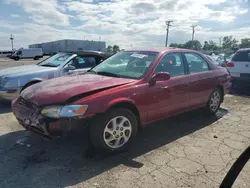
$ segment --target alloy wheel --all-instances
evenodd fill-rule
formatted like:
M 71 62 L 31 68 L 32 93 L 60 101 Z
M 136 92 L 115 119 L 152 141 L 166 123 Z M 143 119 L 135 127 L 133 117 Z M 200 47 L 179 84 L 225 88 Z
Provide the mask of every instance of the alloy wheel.
M 209 107 L 210 105 L 210 110 L 213 112 L 215 112 L 218 108 L 220 104 L 221 98 L 220 93 L 217 91 L 213 92 L 213 93 L 210 99 L 210 103 Z
M 106 124 L 104 131 L 103 136 L 105 142 L 108 147 L 115 149 L 119 148 L 125 145 L 129 140 L 131 136 L 132 131 L 132 127 L 131 123 L 128 118 L 127 118 L 124 116 L 117 116 L 113 118 Z

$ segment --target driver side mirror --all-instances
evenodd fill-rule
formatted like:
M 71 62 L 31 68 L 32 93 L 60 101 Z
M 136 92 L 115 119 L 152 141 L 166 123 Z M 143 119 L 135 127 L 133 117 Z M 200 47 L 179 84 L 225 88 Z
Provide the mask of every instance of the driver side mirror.
M 166 81 L 170 79 L 170 74 L 167 72 L 158 72 L 154 74 L 151 79 L 150 82 L 154 84 L 155 83 L 158 81 Z
M 68 71 L 75 70 L 75 67 L 73 65 L 69 65 L 65 67 L 64 70 Z

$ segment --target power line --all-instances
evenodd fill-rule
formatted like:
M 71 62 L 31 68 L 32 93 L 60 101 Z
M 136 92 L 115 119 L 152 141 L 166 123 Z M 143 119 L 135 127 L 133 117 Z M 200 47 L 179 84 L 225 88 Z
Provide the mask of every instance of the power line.
M 166 40 L 165 47 L 167 47 L 168 41 L 169 29 L 171 25 L 170 24 L 174 21 L 168 20 L 170 21 L 165 21 L 165 22 L 167 26 L 166 32 L 167 30 L 166 35 Z
M 194 40 L 195 28 L 196 26 L 197 28 L 197 25 L 193 25 L 191 26 L 192 28 L 192 42 Z

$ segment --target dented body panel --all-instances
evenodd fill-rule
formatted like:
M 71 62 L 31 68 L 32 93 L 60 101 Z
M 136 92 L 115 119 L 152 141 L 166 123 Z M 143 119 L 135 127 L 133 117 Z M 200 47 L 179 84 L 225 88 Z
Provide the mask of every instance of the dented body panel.
M 19 110 L 20 112 L 19 102 L 20 98 L 37 106 L 39 112 L 43 107 L 51 105 L 87 105 L 88 109 L 82 117 L 70 118 L 65 121 L 78 120 L 85 120 L 93 118 L 97 114 L 105 113 L 109 109 L 120 104 L 129 104 L 135 107 L 138 112 L 138 118 L 142 127 L 152 122 L 190 110 L 205 106 L 214 88 L 221 87 L 224 95 L 228 92 L 231 86 L 230 76 L 227 70 L 216 66 L 211 63 L 211 69 L 210 71 L 193 74 L 186 73 L 185 75 L 173 77 L 169 80 L 156 82 L 153 86 L 149 82 L 153 75 L 156 67 L 165 54 L 176 52 L 180 53 L 188 51 L 189 52 L 199 53 L 191 50 L 177 49 L 169 49 L 167 50 L 159 51 L 159 54 L 155 60 L 141 79 L 133 79 L 105 76 L 89 73 L 85 73 L 81 75 L 67 76 L 45 81 L 35 85 L 23 91 L 19 97 L 12 102 L 13 113 L 20 119 Z M 57 127 L 58 122 L 63 121 L 60 119 L 58 120 L 46 118 L 45 122 L 47 129 L 50 129 L 51 125 Z M 69 122 L 68 127 L 72 126 Z

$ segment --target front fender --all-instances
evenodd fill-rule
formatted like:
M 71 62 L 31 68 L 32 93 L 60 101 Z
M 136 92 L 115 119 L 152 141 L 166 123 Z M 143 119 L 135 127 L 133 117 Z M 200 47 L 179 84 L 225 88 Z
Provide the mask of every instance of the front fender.
M 117 105 L 121 103 L 130 103 L 134 105 L 135 106 L 136 106 L 135 102 L 132 100 L 128 98 L 123 97 L 123 98 L 114 99 L 109 102 L 107 106 L 107 109 L 105 110 L 107 110 L 113 106 Z

